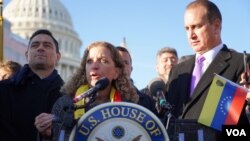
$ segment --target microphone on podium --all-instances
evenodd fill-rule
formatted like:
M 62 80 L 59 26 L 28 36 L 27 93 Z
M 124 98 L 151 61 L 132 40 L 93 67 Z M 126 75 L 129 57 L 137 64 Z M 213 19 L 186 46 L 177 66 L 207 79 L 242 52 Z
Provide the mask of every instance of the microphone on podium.
M 148 86 L 148 88 L 151 94 L 154 98 L 155 100 L 156 98 L 156 101 L 159 107 L 157 108 L 158 112 L 162 109 L 169 110 L 173 109 L 172 108 L 172 107 L 166 100 L 165 96 L 166 90 L 166 86 L 164 82 L 161 78 L 155 78 L 151 80 Z
M 164 116 L 163 123 L 166 123 L 166 130 L 168 130 L 170 120 L 172 116 L 171 111 L 172 113 L 173 107 L 169 102 L 168 103 L 165 97 L 166 90 L 166 86 L 164 82 L 161 78 L 156 78 L 152 80 L 151 80 L 148 86 L 148 88 L 151 94 L 156 100 L 156 108 L 158 113 L 164 113 Z
M 95 94 L 97 91 L 105 89 L 108 85 L 110 83 L 108 78 L 104 77 L 100 79 L 96 82 L 96 83 L 94 87 L 91 88 L 87 91 L 79 95 L 73 99 L 73 103 L 76 103 L 86 97 L 92 95 L 90 94 Z

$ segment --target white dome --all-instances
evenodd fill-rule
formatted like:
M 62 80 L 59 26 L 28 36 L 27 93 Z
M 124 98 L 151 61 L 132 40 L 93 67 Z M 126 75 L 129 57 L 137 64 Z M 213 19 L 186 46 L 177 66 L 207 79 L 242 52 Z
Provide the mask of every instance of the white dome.
M 67 10 L 62 3 L 58 0 L 11 0 L 8 5 L 4 8 L 3 13 L 3 17 L 11 23 L 11 31 L 25 39 L 29 39 L 33 32 L 39 29 L 46 29 L 50 30 L 58 41 L 60 50 L 62 56 L 58 67 L 60 74 L 66 81 L 70 75 L 80 66 L 80 50 L 82 42 L 79 38 L 77 33 L 74 31 L 71 18 Z
M 10 2 L 5 8 L 3 12 L 3 16 L 12 23 L 12 28 L 13 32 L 19 33 L 19 30 L 25 29 L 29 29 L 33 31 L 34 27 L 38 27 L 42 28 L 53 29 L 57 31 L 57 32 L 64 31 L 71 32 L 72 34 L 76 34 L 73 30 L 71 17 L 66 9 L 59 0 L 11 0 Z M 23 36 L 25 35 L 20 35 L 25 38 L 26 38 L 30 36 L 31 35 L 26 35 L 26 37 Z M 43 27 L 46 26 L 48 27 Z

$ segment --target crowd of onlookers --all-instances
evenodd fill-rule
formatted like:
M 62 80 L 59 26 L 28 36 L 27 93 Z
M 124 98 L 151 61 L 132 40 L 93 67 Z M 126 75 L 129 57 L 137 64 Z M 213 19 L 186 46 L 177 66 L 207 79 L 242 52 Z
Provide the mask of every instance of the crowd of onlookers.
M 151 82 L 144 88 L 140 90 L 134 85 L 131 75 L 133 70 L 131 54 L 126 48 L 114 45 L 105 41 L 94 41 L 85 49 L 80 66 L 68 81 L 64 82 L 55 68 L 61 56 L 58 42 L 50 31 L 45 29 L 39 29 L 32 34 L 29 41 L 27 50 L 25 54 L 28 63 L 22 66 L 19 63 L 11 61 L 3 61 L 0 65 L 0 133 L 1 131 L 0 140 L 18 140 L 23 141 L 46 140 L 58 140 L 60 136 L 60 131 L 65 125 L 63 119 L 67 113 L 66 106 L 84 105 L 84 108 L 73 110 L 72 115 L 73 120 L 77 120 L 92 108 L 103 103 L 112 102 L 128 102 L 135 103 L 148 109 L 161 119 L 162 123 L 166 124 L 165 112 L 169 112 L 165 109 L 161 110 L 157 109 L 159 105 L 155 91 L 151 91 Z M 171 47 L 164 47 L 160 49 L 156 55 L 156 64 L 155 68 L 158 73 L 157 80 L 162 80 L 164 88 L 160 87 L 164 94 L 164 101 L 173 106 L 171 113 L 175 119 L 193 119 L 197 122 L 210 86 L 213 79 L 214 73 L 218 74 L 249 89 L 250 87 L 247 77 L 250 77 L 250 72 L 244 73 L 244 65 L 242 61 L 242 54 L 230 49 L 221 40 L 222 16 L 217 6 L 213 3 L 209 1 L 192 1 L 186 8 L 184 16 L 184 25 L 189 43 L 195 54 L 179 57 L 176 50 Z M 95 94 L 85 97 L 73 104 L 72 99 L 89 90 L 103 77 L 107 78 L 109 82 L 107 86 Z M 248 94 L 245 103 L 237 124 L 249 124 L 249 119 L 250 107 L 249 109 L 250 94 Z M 204 140 L 221 140 L 220 132 L 211 128 L 209 132 L 211 136 Z M 70 133 L 74 126 L 74 122 L 65 129 L 65 139 L 68 139 Z M 199 78 L 195 73 L 199 72 Z M 202 58 L 202 61 L 196 61 Z

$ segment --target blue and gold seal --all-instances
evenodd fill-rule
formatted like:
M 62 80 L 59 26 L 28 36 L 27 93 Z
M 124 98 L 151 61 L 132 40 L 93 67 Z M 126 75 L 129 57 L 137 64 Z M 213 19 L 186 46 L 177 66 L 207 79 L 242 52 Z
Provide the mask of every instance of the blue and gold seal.
M 160 120 L 152 112 L 145 108 L 139 105 L 131 103 L 123 102 L 114 102 L 112 103 L 107 103 L 97 106 L 90 110 L 81 117 L 77 124 L 72 131 L 70 136 L 70 140 L 79 141 L 168 141 L 169 139 L 166 130 Z

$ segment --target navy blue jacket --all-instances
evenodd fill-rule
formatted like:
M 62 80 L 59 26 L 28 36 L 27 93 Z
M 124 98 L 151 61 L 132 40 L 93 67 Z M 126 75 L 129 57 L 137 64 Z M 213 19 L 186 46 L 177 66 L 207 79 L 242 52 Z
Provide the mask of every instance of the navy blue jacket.
M 35 117 L 44 112 L 50 113 L 53 105 L 56 100 L 61 96 L 60 89 L 63 84 L 63 80 L 61 78 L 58 74 L 56 70 L 48 77 L 44 79 L 40 79 L 36 74 L 32 72 L 27 63 L 22 69 L 13 76 L 13 78 L 1 81 L 0 82 L 0 130 L 1 134 L 0 136 L 0 140 L 17 141 L 36 141 L 38 132 L 34 124 L 35 120 Z

